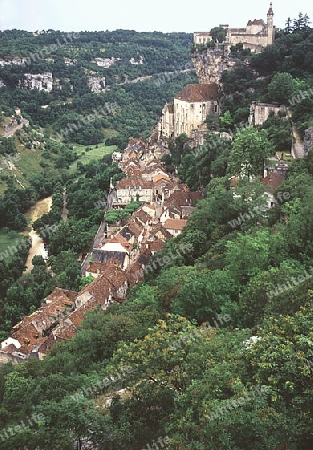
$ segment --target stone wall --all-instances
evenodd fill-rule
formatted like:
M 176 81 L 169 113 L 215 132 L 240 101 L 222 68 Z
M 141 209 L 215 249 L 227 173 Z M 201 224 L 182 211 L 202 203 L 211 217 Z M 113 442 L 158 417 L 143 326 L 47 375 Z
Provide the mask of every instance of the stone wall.
M 278 115 L 279 112 L 283 112 L 287 113 L 287 109 L 285 105 L 277 105 L 265 103 L 258 102 L 254 101 L 256 102 L 252 102 L 250 109 L 249 124 L 255 126 L 259 126 L 263 124 L 268 118 L 271 113 L 274 113 L 274 115 Z
M 196 102 L 191 103 L 186 101 L 181 100 L 174 98 L 174 138 L 185 132 L 188 138 L 193 138 L 193 131 L 199 128 L 204 123 L 206 118 L 208 114 L 219 115 L 219 106 L 216 101 Z

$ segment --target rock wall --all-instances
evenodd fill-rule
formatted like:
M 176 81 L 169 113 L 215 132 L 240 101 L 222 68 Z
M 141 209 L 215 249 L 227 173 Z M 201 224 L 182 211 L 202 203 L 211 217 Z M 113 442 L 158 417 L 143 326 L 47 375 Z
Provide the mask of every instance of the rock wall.
M 307 129 L 305 130 L 304 145 L 304 153 L 306 157 L 308 153 L 308 152 L 312 150 L 313 148 L 313 129 L 311 128 L 312 129 Z
M 225 45 L 220 47 L 218 45 L 214 48 L 208 48 L 204 50 L 200 50 L 196 49 L 192 54 L 192 60 L 195 67 L 197 76 L 200 84 L 208 84 L 212 83 L 221 84 L 220 80 L 223 70 L 232 70 L 235 64 L 235 59 L 230 56 L 230 46 Z

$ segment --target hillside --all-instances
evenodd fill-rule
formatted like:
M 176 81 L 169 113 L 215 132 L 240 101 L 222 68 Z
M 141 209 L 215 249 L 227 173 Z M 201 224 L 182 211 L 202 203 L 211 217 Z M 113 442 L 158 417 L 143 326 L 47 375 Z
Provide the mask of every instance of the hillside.
M 24 228 L 21 213 L 44 190 L 53 192 L 53 209 L 33 225 L 40 234 L 48 226 L 57 228 L 49 234 L 50 272 L 40 258 L 35 259 L 32 274 L 19 278 L 27 249 L 9 262 L 0 261 L 1 331 L 4 340 L 10 328 L 22 319 L 26 329 L 33 327 L 41 301 L 52 311 L 39 336 L 21 344 L 22 349 L 53 338 L 55 329 L 67 330 L 42 361 L 32 358 L 17 365 L 0 365 L 1 436 L 0 449 L 82 449 L 106 450 L 156 448 L 168 450 L 308 450 L 312 449 L 313 285 L 313 149 L 313 69 L 310 58 L 313 51 L 313 31 L 301 15 L 283 30 L 277 30 L 275 43 L 256 55 L 238 45 L 230 49 L 231 63 L 218 80 L 220 114 L 207 114 L 203 145 L 197 147 L 188 135 L 159 139 L 153 131 L 165 102 L 171 102 L 183 86 L 193 81 L 188 71 L 156 87 L 152 79 L 118 85 L 126 79 L 114 78 L 115 62 L 99 72 L 111 89 L 99 94 L 87 92 L 85 79 L 68 94 L 72 100 L 61 107 L 51 99 L 48 108 L 32 111 L 15 100 L 27 94 L 43 102 L 52 97 L 62 98 L 62 91 L 47 93 L 17 89 L 12 85 L 4 91 L 5 108 L 20 106 L 24 118 L 47 134 L 49 171 L 64 154 L 65 161 L 58 175 L 59 182 L 42 185 L 42 175 L 24 189 L 12 185 L 2 198 L 1 226 L 17 230 Z M 135 58 L 130 66 L 129 79 L 155 75 L 165 68 L 176 71 L 174 53 L 181 44 L 184 49 L 176 61 L 184 66 L 190 62 L 190 36 L 146 34 L 120 30 L 114 33 L 80 33 L 76 40 L 56 51 L 81 61 L 80 71 L 95 58 L 100 58 L 103 47 L 109 58 Z M 105 235 L 104 244 L 120 249 L 122 244 L 136 254 L 144 243 L 138 269 L 146 268 L 143 282 L 128 284 L 127 298 L 108 305 L 114 289 L 124 297 L 128 271 L 116 268 L 116 261 L 104 268 L 91 258 L 97 280 L 82 279 L 77 257 L 93 249 L 93 239 L 99 228 L 110 193 L 117 209 L 108 212 L 113 238 Z M 14 31 L 8 32 L 2 57 L 27 57 L 27 51 L 39 51 L 34 42 L 50 45 L 53 32 L 37 36 Z M 57 137 L 67 120 L 77 125 L 85 112 L 91 113 L 105 101 L 118 107 L 98 125 L 84 126 L 65 135 L 61 144 Z M 291 156 L 293 127 L 304 141 L 304 156 L 298 159 Z M 214 52 L 212 45 L 192 50 L 192 56 L 201 65 L 201 74 L 210 69 L 202 55 Z M 169 239 L 162 227 L 166 221 L 185 221 L 180 233 Z M 74 316 L 83 302 L 94 298 L 107 299 L 85 315 Z M 188 201 L 199 189 L 201 196 L 186 224 L 184 217 Z M 81 141 L 99 131 L 110 134 L 93 144 Z M 61 221 L 64 186 L 67 194 L 68 221 Z M 5 141 L 7 150 L 26 138 L 23 131 L 11 141 Z M 104 145 L 123 151 L 117 164 Z M 52 309 L 55 291 L 66 308 Z M 147 252 L 159 240 L 165 241 L 153 256 Z M 176 48 L 168 65 L 161 60 L 170 56 L 163 48 Z M 141 195 L 151 199 L 134 212 Z M 107 155 L 96 162 L 97 151 L 103 148 Z M 151 139 L 132 139 L 125 145 L 132 133 Z M 74 49 L 80 38 L 85 53 Z M 22 424 L 26 417 L 33 417 L 29 428 Z M 12 47 L 17 32 L 20 51 Z M 21 339 L 19 325 L 11 336 Z M 224 45 L 215 41 L 216 53 Z M 115 225 L 122 234 L 117 241 Z M 6 82 L 6 67 L 0 77 Z M 146 45 L 154 47 L 151 56 Z M 77 135 L 80 142 L 70 140 Z

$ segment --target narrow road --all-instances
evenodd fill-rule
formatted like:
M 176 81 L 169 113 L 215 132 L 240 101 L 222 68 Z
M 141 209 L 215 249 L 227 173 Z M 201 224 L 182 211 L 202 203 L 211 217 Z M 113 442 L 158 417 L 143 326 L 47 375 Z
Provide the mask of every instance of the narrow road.
M 181 69 L 176 71 L 168 72 L 161 72 L 157 74 L 139 77 L 133 80 L 128 80 L 128 78 L 125 79 L 127 80 L 121 83 L 117 83 L 117 85 L 123 85 L 131 83 L 137 83 L 139 82 L 153 79 L 156 83 L 160 82 L 160 80 L 164 82 L 165 82 L 172 78 L 174 78 L 176 74 L 182 73 L 186 73 L 190 72 L 195 71 L 194 67 L 189 69 Z M 164 78 L 168 78 L 166 79 L 168 80 L 164 81 Z
M 106 205 L 104 211 L 104 217 L 98 230 L 94 240 L 92 249 L 89 251 L 84 260 L 81 266 L 81 272 L 84 276 L 86 270 L 89 266 L 90 260 L 91 255 L 94 248 L 100 248 L 102 239 L 103 239 L 106 226 L 105 218 L 106 212 L 112 208 L 112 203 L 114 199 L 115 195 L 115 190 L 112 190 L 109 194 L 108 196 Z

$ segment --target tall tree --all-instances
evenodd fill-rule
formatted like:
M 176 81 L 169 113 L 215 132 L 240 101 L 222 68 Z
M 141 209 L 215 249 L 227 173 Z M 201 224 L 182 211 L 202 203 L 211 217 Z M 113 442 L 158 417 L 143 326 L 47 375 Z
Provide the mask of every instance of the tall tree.
M 274 152 L 273 144 L 269 141 L 267 133 L 265 130 L 258 130 L 252 127 L 248 127 L 237 133 L 232 144 L 232 148 L 229 157 L 228 172 L 232 175 L 236 174 L 243 176 L 263 176 L 264 165 L 268 159 Z

